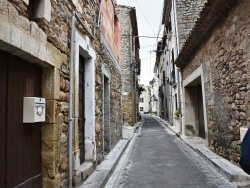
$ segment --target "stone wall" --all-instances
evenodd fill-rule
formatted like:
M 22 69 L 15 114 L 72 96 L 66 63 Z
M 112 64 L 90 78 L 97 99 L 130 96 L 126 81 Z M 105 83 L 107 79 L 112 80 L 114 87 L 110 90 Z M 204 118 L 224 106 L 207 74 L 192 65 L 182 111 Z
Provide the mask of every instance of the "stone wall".
M 122 107 L 123 117 L 124 123 L 128 123 L 128 124 L 132 125 L 135 123 L 134 116 L 134 111 L 133 107 L 135 102 L 134 99 L 133 75 L 131 63 L 132 64 L 133 63 L 134 53 L 133 55 L 132 46 L 132 28 L 130 14 L 132 7 L 123 6 L 119 4 L 116 8 L 121 28 L 121 56 L 123 64 L 122 65 Z
M 60 0 L 46 1 L 41 2 L 49 2 L 48 6 L 51 8 L 50 19 L 40 18 L 34 19 L 28 13 L 31 9 L 31 1 L 13 0 L 15 1 L 0 0 L 0 49 L 21 57 L 32 63 L 36 63 L 43 67 L 43 79 L 42 94 L 46 99 L 46 121 L 42 126 L 42 149 L 41 153 L 42 157 L 42 169 L 43 187 L 68 187 L 68 135 L 69 113 L 69 71 L 71 23 L 72 12 L 75 10 L 89 31 L 94 35 L 94 17 L 98 15 L 99 7 L 99 1 L 74 0 L 62 1 Z M 105 63 L 110 71 L 111 105 L 111 120 L 112 148 L 122 136 L 121 128 L 122 124 L 121 105 L 121 77 L 119 72 L 113 62 L 103 50 L 100 41 L 100 30 L 96 27 L 96 38 L 91 40 L 90 45 L 97 53 L 96 66 L 95 99 L 96 103 L 95 110 L 96 149 L 97 157 L 95 163 L 100 163 L 103 158 L 103 115 L 102 111 L 103 107 L 103 76 L 101 70 L 102 63 Z M 87 35 L 87 32 L 77 23 L 77 28 L 83 35 Z M 73 148 L 77 148 L 78 140 L 78 135 L 75 135 L 73 142 Z M 76 126 L 73 131 L 77 132 L 78 127 Z
M 101 45 L 102 50 L 98 56 L 97 64 L 96 69 L 96 86 L 97 84 L 96 91 L 96 140 L 97 154 L 97 163 L 100 163 L 104 156 L 103 153 L 103 129 L 104 131 L 103 122 L 104 122 L 103 117 L 102 108 L 103 110 L 103 83 L 102 66 L 104 65 L 106 69 L 110 74 L 109 82 L 110 84 L 110 120 L 111 142 L 111 150 L 115 146 L 118 141 L 122 138 L 122 125 L 121 102 L 121 74 L 114 63 L 110 56 L 108 55 L 109 53 L 105 47 Z
M 249 60 L 250 54 L 250 40 L 249 36 L 250 30 L 250 15 L 249 10 L 250 6 L 250 2 L 246 1 L 240 1 L 234 9 L 229 14 L 225 21 L 220 26 L 215 28 L 210 38 L 198 51 L 189 64 L 188 62 L 182 71 L 183 79 L 185 79 L 201 65 L 203 65 L 204 83 L 205 95 L 207 114 L 209 147 L 217 153 L 227 159 L 238 164 L 240 153 L 240 127 L 250 125 L 250 64 Z
M 191 31 L 194 26 L 197 19 L 198 18 L 201 11 L 207 1 L 208 0 L 176 0 L 177 18 L 178 29 L 179 45 L 179 49 L 181 50 L 185 42 Z

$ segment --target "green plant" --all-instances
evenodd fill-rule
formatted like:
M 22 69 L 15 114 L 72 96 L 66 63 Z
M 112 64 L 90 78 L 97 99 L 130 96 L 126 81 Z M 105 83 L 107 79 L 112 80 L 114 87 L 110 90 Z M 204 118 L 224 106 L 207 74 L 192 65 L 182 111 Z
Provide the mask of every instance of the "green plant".
M 174 116 L 177 117 L 179 117 L 179 111 L 177 110 L 174 111 Z

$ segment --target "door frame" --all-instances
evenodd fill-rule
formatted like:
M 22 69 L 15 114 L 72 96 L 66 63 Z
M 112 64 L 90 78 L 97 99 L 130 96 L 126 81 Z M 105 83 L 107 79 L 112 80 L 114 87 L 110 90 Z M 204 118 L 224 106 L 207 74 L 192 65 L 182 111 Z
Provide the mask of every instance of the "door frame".
M 79 102 L 79 54 L 85 59 L 85 81 L 84 85 L 85 91 L 85 146 L 85 162 L 92 162 L 96 160 L 96 154 L 95 131 L 95 67 L 96 53 L 90 45 L 89 39 L 87 36 L 83 36 L 76 29 L 75 38 L 74 64 L 74 79 L 75 81 L 73 87 L 74 88 L 73 99 L 74 106 L 75 108 L 73 113 L 74 123 L 74 128 L 75 132 L 74 135 L 75 149 L 74 147 L 75 170 L 78 171 L 82 165 L 79 158 L 78 135 L 78 126 L 79 108 L 78 110 Z
M 105 64 L 102 64 L 103 83 L 103 127 L 103 152 L 107 153 L 108 152 L 111 150 L 111 137 L 110 120 L 110 101 L 111 103 L 110 94 L 110 75 L 111 75 L 109 71 L 105 66 Z M 105 140 L 108 140 L 108 146 L 106 143 L 105 145 Z
M 183 134 L 185 134 L 186 130 L 186 125 L 185 127 L 186 121 L 187 110 L 186 107 L 186 98 L 185 94 L 187 91 L 186 92 L 186 87 L 188 87 L 188 85 L 199 77 L 201 77 L 202 96 L 203 106 L 204 121 L 205 133 L 205 141 L 207 146 L 208 144 L 208 133 L 207 116 L 206 104 L 205 97 L 204 79 L 203 67 L 202 63 L 198 68 L 191 73 L 187 78 L 183 80 L 183 113 L 182 111 L 183 117 L 182 122 L 183 122 L 182 126 Z

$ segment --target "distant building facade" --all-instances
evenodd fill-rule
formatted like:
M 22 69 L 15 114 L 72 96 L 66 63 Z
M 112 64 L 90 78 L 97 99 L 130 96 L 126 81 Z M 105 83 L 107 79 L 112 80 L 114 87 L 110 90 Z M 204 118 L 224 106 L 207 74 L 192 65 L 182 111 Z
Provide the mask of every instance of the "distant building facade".
M 149 84 L 151 88 L 150 97 L 150 105 L 151 113 L 155 115 L 160 116 L 159 103 L 159 93 L 158 95 L 159 87 L 158 80 L 156 69 L 154 70 L 155 74 L 154 72 L 154 77 L 150 82 Z
M 140 75 L 140 65 L 139 50 L 140 46 L 139 41 L 136 15 L 136 11 L 134 7 L 132 7 L 121 5 L 116 5 L 117 16 L 119 17 L 119 21 L 121 26 L 121 58 L 123 63 L 122 66 L 122 107 L 123 119 L 124 123 L 129 123 L 127 124 L 133 125 L 139 120 L 138 117 L 139 92 L 138 76 Z
M 139 112 L 142 113 L 146 112 L 150 112 L 150 101 L 151 95 L 150 97 L 150 93 L 149 89 L 150 90 L 149 86 L 141 86 L 144 90 L 141 92 L 139 102 Z

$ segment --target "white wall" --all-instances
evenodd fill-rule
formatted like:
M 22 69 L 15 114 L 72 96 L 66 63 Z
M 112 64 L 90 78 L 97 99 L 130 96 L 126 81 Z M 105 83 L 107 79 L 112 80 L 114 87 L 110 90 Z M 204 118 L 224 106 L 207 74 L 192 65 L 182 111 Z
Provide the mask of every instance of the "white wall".
M 140 98 L 143 98 L 143 102 L 139 102 L 139 112 L 144 112 L 146 110 L 148 111 L 150 106 L 149 105 L 150 98 L 149 93 L 148 86 L 144 86 L 144 90 L 145 89 L 140 96 Z M 140 111 L 140 107 L 143 107 L 143 111 Z

